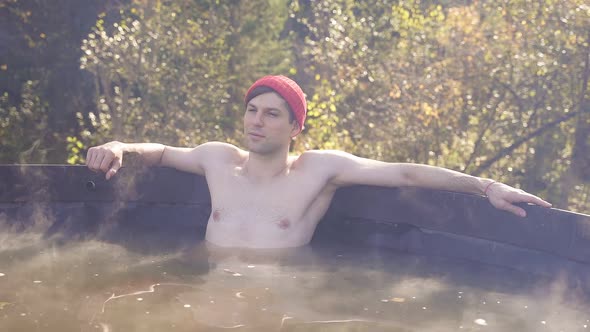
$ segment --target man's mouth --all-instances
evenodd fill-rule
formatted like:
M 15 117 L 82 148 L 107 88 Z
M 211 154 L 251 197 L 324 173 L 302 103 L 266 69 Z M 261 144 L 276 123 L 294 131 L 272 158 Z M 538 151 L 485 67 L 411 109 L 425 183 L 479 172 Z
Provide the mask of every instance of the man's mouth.
M 253 132 L 249 132 L 248 135 L 259 138 L 264 138 L 265 136 L 261 134 Z

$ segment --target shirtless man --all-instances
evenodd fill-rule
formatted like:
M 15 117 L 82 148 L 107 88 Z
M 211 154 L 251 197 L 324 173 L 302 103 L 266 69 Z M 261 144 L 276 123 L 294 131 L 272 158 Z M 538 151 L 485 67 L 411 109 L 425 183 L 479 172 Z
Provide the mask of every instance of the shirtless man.
M 91 170 L 105 172 L 108 180 L 121 168 L 124 152 L 138 152 L 147 165 L 159 165 L 205 176 L 210 190 L 212 209 L 206 232 L 206 240 L 221 247 L 264 248 L 282 248 L 302 246 L 309 242 L 319 221 L 326 211 L 336 190 L 340 187 L 358 184 L 395 187 L 410 186 L 486 195 L 493 206 L 524 217 L 526 211 L 511 203 L 524 202 L 547 207 L 551 204 L 533 195 L 501 183 L 438 167 L 408 163 L 389 163 L 358 157 L 341 151 L 309 150 L 298 156 L 289 156 L 289 147 L 292 139 L 302 131 L 306 113 L 306 102 L 303 92 L 295 82 L 285 76 L 267 76 L 256 81 L 248 91 L 245 99 L 244 130 L 246 151 L 223 142 L 208 142 L 193 148 L 172 147 L 154 143 L 127 144 L 115 141 L 89 149 L 85 163 Z

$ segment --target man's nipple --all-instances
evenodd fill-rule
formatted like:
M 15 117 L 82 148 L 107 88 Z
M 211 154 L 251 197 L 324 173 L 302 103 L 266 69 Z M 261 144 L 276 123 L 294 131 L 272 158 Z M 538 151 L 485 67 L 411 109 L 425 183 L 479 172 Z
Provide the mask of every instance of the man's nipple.
M 213 221 L 215 222 L 219 222 L 221 217 L 221 215 L 219 211 L 220 210 L 215 210 L 212 215 Z
M 284 230 L 289 228 L 291 223 L 290 222 L 289 220 L 285 218 L 286 219 L 281 219 L 278 223 L 279 228 L 284 229 Z

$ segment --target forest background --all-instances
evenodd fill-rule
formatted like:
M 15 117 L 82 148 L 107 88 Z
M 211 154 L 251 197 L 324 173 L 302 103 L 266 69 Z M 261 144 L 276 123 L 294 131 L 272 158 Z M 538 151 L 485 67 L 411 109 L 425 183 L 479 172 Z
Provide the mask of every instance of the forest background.
M 413 162 L 430 164 L 503 181 L 546 198 L 557 207 L 590 214 L 590 7 L 586 0 L 417 1 L 353 0 L 175 0 L 0 0 L 0 163 L 83 163 L 87 147 L 113 140 L 136 142 L 149 141 L 188 147 L 215 139 L 241 145 L 244 92 L 255 79 L 266 74 L 285 74 L 295 79 L 307 94 L 309 111 L 305 129 L 292 146 L 293 153 L 309 149 L 341 149 L 360 156 L 395 162 Z

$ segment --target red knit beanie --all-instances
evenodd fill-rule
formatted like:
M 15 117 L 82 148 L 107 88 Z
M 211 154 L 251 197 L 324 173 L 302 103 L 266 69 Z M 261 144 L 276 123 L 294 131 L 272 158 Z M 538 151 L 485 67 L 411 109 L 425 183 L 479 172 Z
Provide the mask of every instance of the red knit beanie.
M 264 86 L 272 89 L 282 97 L 286 101 L 293 113 L 299 127 L 299 133 L 303 129 L 303 125 L 306 117 L 307 108 L 304 93 L 297 83 L 288 77 L 280 75 L 276 76 L 268 75 L 270 76 L 265 76 L 257 80 L 248 90 L 245 99 L 256 87 Z M 246 104 L 249 100 L 245 100 Z

